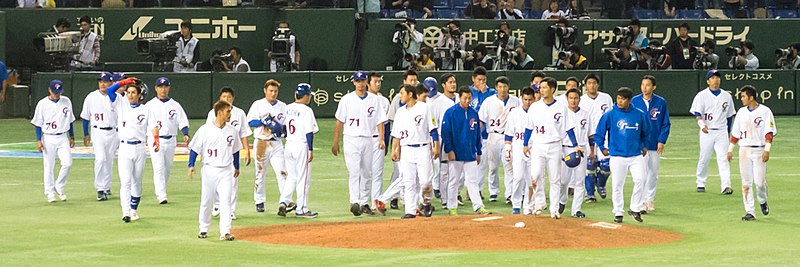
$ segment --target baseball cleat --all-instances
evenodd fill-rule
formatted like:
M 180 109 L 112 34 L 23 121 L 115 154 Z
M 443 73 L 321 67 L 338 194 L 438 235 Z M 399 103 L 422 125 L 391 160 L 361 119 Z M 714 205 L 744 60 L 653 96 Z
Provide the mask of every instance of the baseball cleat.
M 107 195 L 112 195 L 112 192 L 109 188 L 107 191 L 106 189 L 104 193 Z
M 374 200 L 374 206 L 376 209 L 376 210 L 381 216 L 385 216 L 386 214 L 386 207 L 385 203 L 378 200 Z
M 298 205 L 294 202 L 292 202 L 290 201 L 287 205 L 286 213 L 287 212 L 291 212 L 296 210 L 297 206 Z
M 597 200 L 595 196 L 593 194 L 592 196 L 588 196 L 585 198 L 585 202 L 588 202 L 593 203 L 597 202 Z
M 366 204 L 361 206 L 361 213 L 364 214 L 370 215 L 374 215 L 374 213 L 368 204 Z
M 130 219 L 131 221 L 135 221 L 139 220 L 139 216 L 137 210 L 131 210 L 130 215 Z
M 441 199 L 441 191 L 439 190 L 434 190 L 434 194 L 435 198 L 440 199 Z
M 352 203 L 350 209 L 351 213 L 355 216 L 360 216 L 361 214 L 361 209 L 358 203 Z
M 461 195 L 458 195 L 457 197 L 459 207 L 460 206 L 464 206 L 464 203 Z
M 166 199 L 162 199 L 164 200 L 160 200 L 159 203 L 161 205 L 168 204 L 168 200 Z
M 558 213 L 552 213 L 551 216 L 552 219 L 558 219 L 560 218 L 560 214 Z
M 639 212 L 641 216 L 642 215 L 646 215 L 647 213 L 648 212 L 644 209 Z
M 425 217 L 431 217 L 433 212 L 433 207 L 430 205 L 423 205 L 422 210 L 422 215 Z
M 58 196 L 58 198 L 62 201 L 67 201 L 67 195 L 63 193 L 59 193 Z
M 507 197 L 505 203 L 507 204 L 511 204 L 511 197 L 509 197 L 511 196 Z
M 412 214 L 405 214 L 405 215 L 400 218 L 403 219 L 411 219 L 416 218 L 416 215 Z
M 622 223 L 623 221 L 623 216 L 615 216 L 614 220 L 612 220 L 616 223 Z
M 316 218 L 318 215 L 318 213 L 309 211 L 308 212 L 302 213 L 295 213 L 296 217 L 301 218 Z
M 598 186 L 597 191 L 602 199 L 606 199 L 607 195 L 606 188 L 604 187 L 599 187 Z
M 220 240 L 225 241 L 234 241 L 235 237 L 231 234 L 229 233 L 227 233 L 221 236 L 220 235 Z
M 199 232 L 198 236 L 196 236 L 200 239 L 204 239 L 207 238 L 207 232 Z
M 752 221 L 756 220 L 755 216 L 751 214 L 747 213 L 749 214 L 747 214 L 741 218 L 743 222 L 744 221 Z
M 399 209 L 399 200 L 396 198 L 395 198 L 390 201 L 390 208 L 393 209 Z
M 512 208 L 512 214 L 520 214 L 520 208 Z
M 492 202 L 496 202 L 498 198 L 497 195 L 490 195 L 489 201 Z
M 769 208 L 767 202 L 766 202 L 762 204 L 760 204 L 761 210 L 763 215 L 765 215 L 765 216 L 769 214 Z
M 629 210 L 628 213 L 630 215 L 638 222 L 643 222 L 643 220 L 640 212 L 635 212 L 631 210 Z
M 212 211 L 212 216 L 214 217 L 218 217 L 220 213 L 220 212 L 218 207 L 214 207 Z
M 256 205 L 256 211 L 260 213 L 263 212 L 265 212 L 264 203 L 259 203 L 257 204 Z
M 697 187 L 696 191 L 700 193 L 706 192 L 705 191 L 705 187 Z
M 543 211 L 542 209 L 538 208 L 534 210 L 532 214 L 532 215 L 536 216 L 540 215 Z
M 129 223 L 131 220 L 130 216 L 123 216 L 122 219 L 125 223 Z
M 47 201 L 50 203 L 56 202 L 56 198 L 54 194 L 49 195 L 47 197 Z
M 286 216 L 287 208 L 286 204 L 282 203 L 280 203 L 277 214 L 279 216 L 284 217 Z
M 483 215 L 487 215 L 492 214 L 492 213 L 488 211 L 483 207 L 480 208 L 474 211 L 475 214 Z
M 720 193 L 727 195 L 731 195 L 733 192 L 732 188 L 728 187 L 727 187 Z
M 97 200 L 99 201 L 103 201 L 108 200 L 108 195 L 103 191 L 97 191 Z
M 452 209 L 454 210 L 449 210 L 449 215 L 453 216 L 458 215 L 458 213 L 456 209 Z
M 232 220 L 236 220 L 237 219 L 237 215 L 236 217 L 235 213 L 232 212 L 231 214 L 231 218 Z
M 572 217 L 577 218 L 585 218 L 586 215 L 580 211 L 578 211 L 573 215 L 572 216 Z
M 442 203 L 442 209 L 447 210 L 448 208 L 447 207 L 447 203 Z
M 559 203 L 558 206 L 559 204 L 558 209 L 558 214 L 563 214 L 564 211 L 566 206 L 564 205 L 566 204 L 563 204 Z

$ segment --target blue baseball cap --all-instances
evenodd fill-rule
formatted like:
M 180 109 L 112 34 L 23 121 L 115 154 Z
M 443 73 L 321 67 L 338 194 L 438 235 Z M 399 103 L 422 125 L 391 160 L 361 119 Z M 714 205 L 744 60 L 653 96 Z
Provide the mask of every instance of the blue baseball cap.
M 63 93 L 64 89 L 62 85 L 62 81 L 60 80 L 53 80 L 50 82 L 49 89 L 58 94 Z
M 297 85 L 296 90 L 295 92 L 296 96 L 302 96 L 309 95 L 314 96 L 315 94 L 312 90 L 311 85 L 307 83 L 301 83 Z
M 160 78 L 156 79 L 156 83 L 155 81 L 156 86 L 170 86 L 170 82 L 168 78 L 164 77 L 158 77 Z
M 713 76 L 716 76 L 721 77 L 720 72 L 719 74 L 718 70 L 714 69 L 709 71 L 708 70 L 706 77 L 708 79 L 709 79 Z
M 437 82 L 435 78 L 431 77 L 427 77 L 423 82 L 423 86 L 429 91 L 428 96 L 428 97 L 432 97 L 436 95 L 438 93 L 437 88 Z
M 367 73 L 364 71 L 360 70 L 355 72 L 354 71 L 353 77 L 353 81 L 367 80 Z
M 117 73 L 113 73 L 113 80 L 116 81 L 120 81 L 124 79 L 125 79 L 125 74 L 122 72 L 115 72 Z
M 113 78 L 115 78 L 113 74 L 109 72 L 101 72 L 98 78 L 98 81 L 102 80 L 103 81 L 110 82 L 116 80 Z

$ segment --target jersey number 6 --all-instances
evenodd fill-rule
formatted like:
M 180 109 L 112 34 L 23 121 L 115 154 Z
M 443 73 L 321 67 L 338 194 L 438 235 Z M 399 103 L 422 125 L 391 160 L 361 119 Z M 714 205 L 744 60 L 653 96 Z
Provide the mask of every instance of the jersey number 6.
M 294 121 L 294 119 L 290 119 L 288 123 L 288 128 L 287 126 L 289 133 L 290 134 L 294 134 L 296 130 L 296 128 L 293 123 Z

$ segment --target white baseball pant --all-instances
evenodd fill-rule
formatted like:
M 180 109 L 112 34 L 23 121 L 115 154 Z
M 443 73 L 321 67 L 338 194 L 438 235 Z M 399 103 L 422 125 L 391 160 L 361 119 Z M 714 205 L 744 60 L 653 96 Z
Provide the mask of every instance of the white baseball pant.
M 562 151 L 560 142 L 554 142 L 552 143 L 542 144 L 536 143 L 532 145 L 530 150 L 531 158 L 531 173 L 532 177 L 536 177 L 537 183 L 537 191 L 541 191 L 542 195 L 541 199 L 537 196 L 535 200 L 535 204 L 543 204 L 544 200 L 543 192 L 544 190 L 544 177 L 546 169 L 550 184 L 549 197 L 551 203 L 549 208 L 551 215 L 558 213 L 558 202 L 561 192 L 561 166 L 563 163 L 561 155 Z
M 393 161 L 392 163 L 393 167 L 393 171 L 390 180 L 390 185 L 384 191 L 381 196 L 381 201 L 385 202 L 392 199 L 397 198 L 403 190 L 402 186 L 402 182 L 401 175 L 398 162 Z M 397 188 L 398 184 L 402 187 Z M 395 184 L 395 187 L 391 186 Z
M 383 188 L 383 173 L 385 161 L 384 160 L 386 155 L 385 153 L 385 149 L 380 149 L 379 145 L 384 142 L 377 136 L 373 136 L 374 147 L 373 149 L 372 164 L 371 168 L 372 172 L 372 177 L 370 189 L 371 189 L 371 197 L 373 202 L 380 199 Z
M 213 195 L 218 194 L 221 199 L 230 199 L 232 180 L 234 172 L 234 166 L 218 167 L 204 165 L 201 170 L 202 182 L 200 207 L 199 208 L 199 228 L 200 232 L 207 232 L 211 224 L 211 216 L 213 200 Z M 231 209 L 230 202 L 222 201 L 219 207 L 220 215 L 219 219 L 220 229 L 220 235 L 223 236 L 227 233 L 230 233 L 231 225 Z
M 745 211 L 749 214 L 756 216 L 753 198 L 753 190 L 752 185 L 755 181 L 756 196 L 759 204 L 763 204 L 767 202 L 767 190 L 768 188 L 766 178 L 766 162 L 763 161 L 762 156 L 764 149 L 763 147 L 739 147 L 739 162 L 740 174 L 742 178 L 742 194 Z
M 633 191 L 631 197 L 629 208 L 633 211 L 638 212 L 642 210 L 641 206 L 644 193 L 644 185 L 645 161 L 644 157 L 639 155 L 628 157 L 610 156 L 610 165 L 612 184 L 612 195 L 613 209 L 612 211 L 615 216 L 622 216 L 624 213 L 624 188 L 628 171 L 630 170 L 633 182 Z
M 644 187 L 645 193 L 643 199 L 644 203 L 653 202 L 656 195 L 656 190 L 658 182 L 658 173 L 660 165 L 660 161 L 659 154 L 655 151 L 648 151 L 644 159 L 645 163 L 645 177 L 643 181 L 645 185 Z
M 511 177 L 513 176 L 511 166 L 511 162 L 505 161 L 503 151 L 505 143 L 505 135 L 496 133 L 490 133 L 487 143 L 488 146 L 487 150 L 488 154 L 483 154 L 488 161 L 488 171 L 489 193 L 491 195 L 499 195 L 500 187 L 499 169 L 502 164 L 504 171 L 504 185 L 506 189 L 504 195 L 504 199 L 509 198 L 511 194 L 510 187 Z
M 44 134 L 42 136 L 43 150 L 44 194 L 48 197 L 55 196 L 55 194 L 63 194 L 68 178 L 72 163 L 72 158 L 70 150 L 69 140 L 66 133 L 58 135 Z M 58 156 L 61 166 L 58 174 L 58 178 L 54 181 L 54 177 L 55 157 Z
M 118 164 L 118 168 L 120 179 L 120 203 L 123 216 L 129 216 L 131 208 L 131 198 L 134 197 L 138 198 L 141 197 L 143 171 L 145 166 L 147 146 L 143 143 L 133 144 L 122 143 L 119 147 Z
M 176 136 L 167 139 L 158 137 L 159 139 L 160 147 L 158 152 L 154 151 L 154 146 L 148 146 L 154 173 L 153 178 L 154 182 L 155 194 L 159 202 L 167 199 L 167 185 L 172 167 L 173 167 L 174 157 L 176 146 Z M 148 137 L 148 144 L 152 144 L 154 141 L 153 137 Z
M 511 196 L 512 208 L 523 208 L 523 201 L 527 204 L 530 200 L 530 196 L 528 190 L 531 184 L 531 176 L 530 174 L 531 162 L 529 157 L 525 157 L 522 146 L 512 147 L 512 168 L 514 169 L 511 188 L 512 195 Z
M 448 165 L 450 177 L 448 185 L 448 197 L 447 206 L 449 210 L 457 210 L 458 206 L 458 202 L 457 198 L 461 185 L 466 185 L 468 194 L 472 203 L 472 210 L 475 211 L 485 206 L 480 198 L 480 189 L 478 186 L 479 180 L 483 179 L 479 175 L 477 161 L 471 161 L 467 162 L 461 161 L 449 161 Z M 465 180 L 464 182 L 458 181 L 463 179 Z
M 487 179 L 488 161 L 489 155 L 488 139 L 482 139 L 482 148 L 481 153 L 484 157 L 478 165 L 478 174 L 480 178 L 478 182 L 478 186 L 479 192 L 481 192 Z M 470 198 L 471 200 L 471 195 Z
M 116 132 L 114 129 L 108 130 L 102 130 L 93 127 L 91 130 L 91 141 L 95 157 L 94 164 L 94 173 L 95 177 L 94 184 L 96 191 L 106 191 L 110 189 L 112 180 L 114 154 L 120 143 Z
M 284 146 L 280 140 L 270 141 L 256 138 L 253 145 L 254 149 L 253 150 L 256 156 L 255 165 L 255 173 L 254 200 L 255 204 L 260 204 L 266 202 L 266 174 L 268 170 L 267 162 L 271 166 L 276 176 L 279 196 L 286 180 L 286 175 L 284 157 Z
M 431 167 L 431 148 L 428 144 L 416 147 L 406 146 L 401 146 L 401 154 L 400 163 L 404 186 L 405 212 L 407 214 L 415 214 L 417 209 L 416 203 L 421 203 L 424 205 L 430 205 L 433 195 L 431 177 L 432 168 Z
M 289 204 L 292 200 L 292 194 L 296 191 L 297 214 L 305 213 L 309 211 L 308 206 L 308 194 L 310 185 L 311 165 L 308 161 L 308 146 L 306 142 L 291 141 L 287 141 L 286 145 L 285 156 L 287 171 L 287 179 L 282 190 L 281 202 Z
M 725 129 L 719 129 L 715 130 L 709 129 L 707 135 L 701 131 L 699 133 L 699 140 L 700 150 L 696 174 L 697 178 L 697 187 L 705 187 L 708 174 L 708 162 L 711 157 L 711 153 L 715 151 L 721 182 L 721 191 L 726 188 L 731 187 L 729 162 L 727 160 L 728 134 Z
M 579 165 L 573 168 L 568 167 L 565 163 L 561 163 L 561 187 L 560 191 L 561 197 L 559 203 L 566 205 L 569 197 L 568 191 L 568 187 L 574 187 L 574 192 L 573 199 L 570 211 L 573 216 L 579 211 L 581 211 L 582 204 L 586 193 L 585 188 L 581 186 L 575 186 L 577 181 L 583 182 L 585 178 L 587 170 L 586 169 L 586 162 L 587 158 L 583 157 Z M 574 152 L 574 148 L 572 147 L 562 146 L 562 151 L 564 155 Z M 583 151 L 588 151 L 588 146 L 583 146 Z
M 371 172 L 373 153 L 374 155 L 372 137 L 352 136 L 344 136 L 344 151 L 345 163 L 349 173 L 349 200 L 351 204 L 357 203 L 360 205 L 367 205 L 370 197 L 369 183 L 372 179 Z
M 438 166 L 435 171 L 438 171 L 438 180 L 433 181 L 434 185 L 438 184 L 438 188 L 440 191 L 441 201 L 443 205 L 447 203 L 449 190 L 448 191 L 449 177 L 449 172 L 448 161 L 445 159 L 449 156 L 444 152 L 444 147 L 445 146 L 441 145 L 440 155 L 439 159 L 434 160 L 434 166 Z M 433 189 L 437 189 L 436 185 Z

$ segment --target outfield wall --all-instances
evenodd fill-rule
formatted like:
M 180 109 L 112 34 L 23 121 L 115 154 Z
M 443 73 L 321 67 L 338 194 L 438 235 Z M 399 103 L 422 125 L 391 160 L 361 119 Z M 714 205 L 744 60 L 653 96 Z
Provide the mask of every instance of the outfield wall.
M 352 72 L 318 72 L 272 73 L 255 72 L 246 74 L 224 73 L 193 73 L 167 74 L 172 84 L 171 96 L 181 103 L 190 118 L 205 118 L 217 96 L 219 88 L 231 85 L 236 91 L 236 105 L 246 110 L 256 100 L 263 97 L 263 84 L 268 79 L 275 79 L 282 83 L 279 99 L 285 102 L 292 102 L 294 86 L 303 81 L 312 85 L 316 95 L 311 104 L 318 117 L 333 117 L 340 98 L 345 94 L 353 90 L 352 80 Z M 699 71 L 593 71 L 601 77 L 601 90 L 614 96 L 617 88 L 627 86 L 638 92 L 642 76 L 646 74 L 654 75 L 657 79 L 657 93 L 667 98 L 670 115 L 688 115 L 691 102 L 695 94 L 706 87 L 705 72 Z M 735 93 L 742 85 L 751 84 L 756 86 L 765 102 L 775 114 L 784 115 L 800 114 L 800 104 L 796 95 L 800 77 L 797 71 L 722 71 L 722 88 Z M 47 87 L 52 79 L 59 79 L 63 81 L 66 90 L 64 94 L 72 99 L 76 115 L 80 112 L 85 96 L 97 87 L 97 73 L 36 73 L 31 88 L 30 106 L 47 95 Z M 530 81 L 530 71 L 494 71 L 489 73 L 488 78 L 490 84 L 500 75 L 508 76 L 511 81 L 511 95 L 518 95 L 523 87 L 528 86 Z M 380 72 L 385 76 L 381 92 L 384 96 L 393 97 L 402 81 L 402 72 L 396 71 Z M 547 74 L 558 79 L 561 93 L 567 77 L 574 76 L 581 79 L 589 72 L 548 71 Z M 152 91 L 155 79 L 166 74 L 163 73 L 131 73 L 127 76 L 134 76 L 142 79 L 150 85 L 151 91 L 148 95 L 149 100 L 156 94 Z M 471 85 L 471 72 L 456 72 L 458 85 Z M 443 72 L 424 72 L 419 74 L 419 81 L 429 76 L 438 78 Z M 32 115 L 33 107 L 31 106 L 27 116 Z M 736 106 L 741 105 L 737 99 Z

